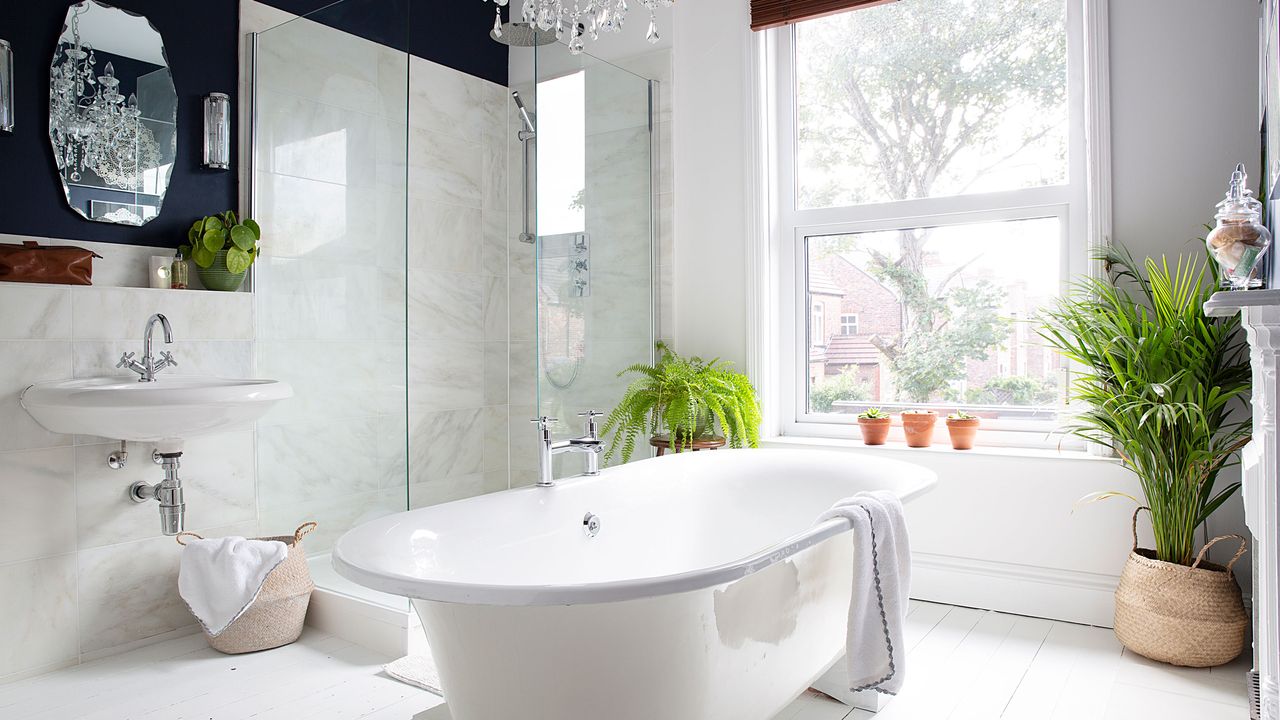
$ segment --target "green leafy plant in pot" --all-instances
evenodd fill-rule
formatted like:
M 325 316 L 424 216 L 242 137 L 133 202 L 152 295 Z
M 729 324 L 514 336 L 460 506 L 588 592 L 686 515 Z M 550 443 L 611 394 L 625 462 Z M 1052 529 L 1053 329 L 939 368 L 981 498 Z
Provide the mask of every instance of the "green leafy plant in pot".
M 211 290 L 234 291 L 239 289 L 249 268 L 257 260 L 260 250 L 261 229 L 254 220 L 247 218 L 239 219 L 234 211 L 229 210 L 217 215 L 208 216 L 194 222 L 188 233 L 188 243 L 180 246 L 179 251 L 197 265 L 197 274 L 206 288 Z
M 602 428 L 602 436 L 611 439 L 605 460 L 620 452 L 623 463 L 629 461 L 634 452 L 638 436 L 667 432 L 672 451 L 678 452 L 690 446 L 695 440 L 714 435 L 717 423 L 730 447 L 757 447 L 761 414 L 756 392 L 746 376 L 730 369 L 731 364 L 717 359 L 706 361 L 698 357 L 681 357 L 662 342 L 656 344 L 659 356 L 655 365 L 635 364 L 621 371 L 618 377 L 633 373 L 640 376 L 629 385 L 621 400 L 608 416 Z
M 1218 474 L 1247 442 L 1252 428 L 1247 413 L 1239 414 L 1250 388 L 1250 369 L 1237 318 L 1209 318 L 1202 308 L 1218 285 L 1213 262 L 1179 259 L 1175 266 L 1149 259 L 1141 267 L 1123 247 L 1109 247 L 1096 253 L 1107 269 L 1106 277 L 1079 280 L 1072 292 L 1043 313 L 1042 338 L 1080 367 L 1070 388 L 1071 400 L 1081 405 L 1067 433 L 1111 448 L 1137 476 L 1154 532 L 1155 550 L 1138 549 L 1134 514 L 1134 544 L 1116 592 L 1115 632 L 1125 646 L 1150 658 L 1180 665 L 1207 666 L 1228 662 L 1242 651 L 1248 622 L 1230 564 L 1224 568 L 1203 563 L 1204 548 L 1197 554 L 1196 532 L 1210 515 L 1239 489 L 1239 482 L 1217 487 Z M 1103 492 L 1093 498 L 1132 497 L 1120 492 Z

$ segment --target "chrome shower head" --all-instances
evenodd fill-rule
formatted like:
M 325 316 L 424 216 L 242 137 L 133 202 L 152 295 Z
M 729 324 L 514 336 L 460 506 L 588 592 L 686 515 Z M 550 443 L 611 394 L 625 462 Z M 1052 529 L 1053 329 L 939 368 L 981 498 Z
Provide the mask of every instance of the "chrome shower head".
M 511 96 L 521 116 L 524 126 L 525 132 L 530 133 L 535 133 L 536 129 L 532 120 L 520 96 L 518 91 L 512 91 Z
M 517 22 L 507 22 L 491 31 L 490 35 L 492 39 L 502 44 L 514 47 L 533 47 L 547 45 L 556 42 L 556 33 L 552 30 L 543 30 L 529 23 Z

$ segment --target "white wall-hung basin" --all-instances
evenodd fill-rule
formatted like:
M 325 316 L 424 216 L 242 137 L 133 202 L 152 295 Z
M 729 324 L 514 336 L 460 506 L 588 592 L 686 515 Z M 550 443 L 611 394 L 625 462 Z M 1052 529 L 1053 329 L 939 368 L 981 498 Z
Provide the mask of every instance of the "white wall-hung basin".
M 53 433 L 91 435 L 120 440 L 146 442 L 176 441 L 198 435 L 234 429 L 257 420 L 274 404 L 292 396 L 292 389 L 286 382 L 258 379 L 229 379 L 194 376 L 163 375 L 152 382 L 139 382 L 127 377 L 101 377 L 40 383 L 27 388 L 20 396 L 20 402 L 39 424 Z

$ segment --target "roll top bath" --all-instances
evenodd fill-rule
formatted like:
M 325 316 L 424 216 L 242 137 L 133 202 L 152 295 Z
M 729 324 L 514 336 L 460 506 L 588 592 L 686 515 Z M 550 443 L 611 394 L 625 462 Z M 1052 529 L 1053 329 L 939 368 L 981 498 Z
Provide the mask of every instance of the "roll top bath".
M 560 480 L 550 487 L 525 487 L 378 518 L 348 532 L 336 544 L 332 557 L 338 573 L 367 587 L 410 597 L 422 621 L 453 720 L 604 718 L 616 720 L 770 720 L 845 654 L 850 607 L 879 608 L 872 576 L 857 572 L 859 544 L 846 517 L 813 521 L 843 499 L 876 489 L 906 501 L 931 489 L 937 478 L 922 467 L 878 457 L 821 451 L 738 449 L 669 455 L 602 470 L 599 476 Z M 595 536 L 583 529 L 587 512 L 605 520 Z M 882 586 L 890 568 L 880 545 Z

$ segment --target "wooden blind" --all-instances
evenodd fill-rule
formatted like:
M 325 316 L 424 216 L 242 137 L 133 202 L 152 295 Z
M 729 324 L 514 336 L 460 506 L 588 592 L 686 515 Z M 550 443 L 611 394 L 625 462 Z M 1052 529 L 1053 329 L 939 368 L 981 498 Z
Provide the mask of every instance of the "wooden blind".
M 750 0 L 751 10 L 751 29 L 756 31 L 785 25 L 853 9 L 871 7 L 897 1 L 895 0 Z

